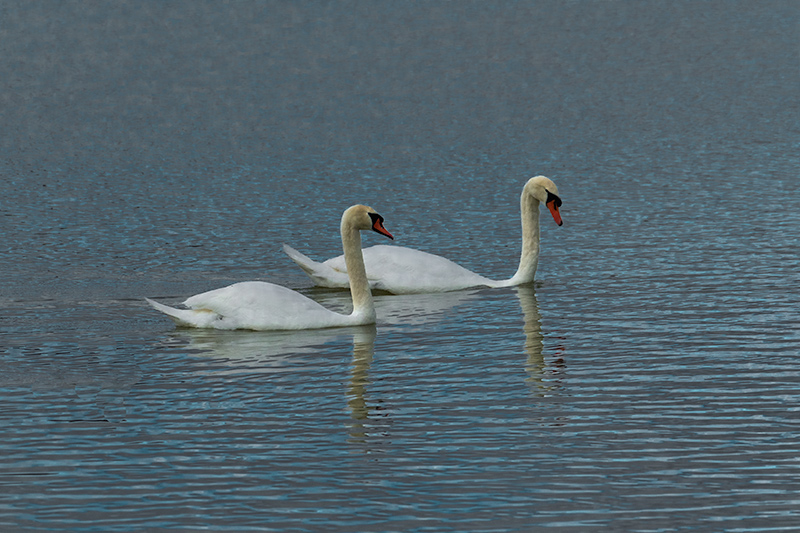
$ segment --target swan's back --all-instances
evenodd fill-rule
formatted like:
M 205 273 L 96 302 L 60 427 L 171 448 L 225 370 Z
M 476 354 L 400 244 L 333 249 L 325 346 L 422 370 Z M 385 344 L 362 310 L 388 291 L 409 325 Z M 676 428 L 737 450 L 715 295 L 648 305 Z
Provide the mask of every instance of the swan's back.
M 217 315 L 217 323 L 214 327 L 221 329 L 286 330 L 332 327 L 352 324 L 355 320 L 352 316 L 339 314 L 329 310 L 316 302 L 288 288 L 265 282 L 249 281 L 235 284 L 196 295 L 187 299 L 183 304 L 196 312 L 205 313 L 211 312 Z
M 481 286 L 495 286 L 496 282 L 472 272 L 452 261 L 443 257 L 406 247 L 386 245 L 377 245 L 363 249 L 364 261 L 369 279 L 373 288 L 399 293 L 420 293 L 443 292 Z M 339 272 L 346 272 L 343 255 L 324 261 L 323 264 Z

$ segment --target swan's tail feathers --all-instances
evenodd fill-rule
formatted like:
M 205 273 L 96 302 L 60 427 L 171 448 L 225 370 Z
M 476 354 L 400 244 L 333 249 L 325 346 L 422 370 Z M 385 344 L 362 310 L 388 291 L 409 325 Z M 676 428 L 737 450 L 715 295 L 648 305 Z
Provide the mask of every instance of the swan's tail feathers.
M 310 276 L 313 278 L 314 273 L 323 265 L 312 260 L 308 257 L 290 246 L 286 244 L 283 244 L 283 251 L 302 269 Z
M 202 328 L 208 327 L 212 327 L 211 324 L 220 319 L 219 315 L 209 310 L 177 309 L 157 302 L 148 298 L 144 299 L 155 309 L 169 316 L 177 325 Z
M 287 244 L 283 244 L 283 250 L 311 279 L 317 286 L 333 288 L 338 288 L 349 287 L 349 279 L 346 272 L 340 272 L 323 263 L 316 262 Z

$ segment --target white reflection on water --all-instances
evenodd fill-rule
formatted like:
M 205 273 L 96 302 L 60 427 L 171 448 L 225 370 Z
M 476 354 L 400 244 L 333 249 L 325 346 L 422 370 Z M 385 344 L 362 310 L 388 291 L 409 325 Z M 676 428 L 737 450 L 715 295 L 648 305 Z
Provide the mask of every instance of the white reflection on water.
M 373 328 L 371 335 L 367 333 L 359 336 L 353 335 L 353 357 L 351 365 L 351 377 L 347 389 L 347 405 L 351 414 L 352 422 L 348 425 L 348 429 L 351 441 L 364 443 L 368 435 L 369 416 L 371 409 L 367 402 L 368 387 L 370 383 L 369 373 L 374 354 L 374 343 L 377 331 Z
M 375 329 L 373 325 L 349 328 L 338 328 L 289 332 L 226 331 L 189 328 L 179 328 L 174 331 L 167 343 L 173 345 L 187 348 L 200 356 L 212 358 L 229 367 L 227 371 L 217 367 L 206 372 L 215 374 L 258 373 L 271 373 L 292 370 L 292 359 L 299 355 L 320 353 L 326 344 L 338 341 L 349 336 L 357 336 L 361 330 Z
M 524 367 L 529 376 L 526 380 L 534 394 L 538 396 L 550 396 L 562 386 L 561 376 L 565 370 L 565 364 L 562 355 L 563 347 L 557 347 L 556 352 L 557 356 L 552 362 L 548 362 L 545 356 L 544 341 L 541 324 L 541 317 L 535 289 L 533 283 L 516 287 L 515 291 L 520 303 L 523 315 L 523 329 L 525 336 L 524 348 L 527 358 Z
M 380 325 L 346 328 L 285 332 L 222 331 L 188 328 L 177 328 L 166 343 L 195 352 L 201 357 L 214 359 L 215 367 L 198 370 L 200 374 L 228 375 L 301 371 L 304 365 L 298 363 L 300 356 L 323 357 L 339 351 L 348 344 L 352 346 L 352 357 L 345 387 L 346 407 L 351 419 L 347 426 L 351 442 L 363 442 L 384 425 L 378 418 L 387 416 L 387 407 L 376 400 L 370 401 L 371 369 L 375 355 L 375 341 L 379 336 L 402 345 L 409 341 L 408 334 L 421 326 L 427 327 L 451 318 L 456 308 L 480 298 L 481 290 L 432 294 L 396 295 L 377 295 L 375 299 Z M 561 354 L 563 347 L 555 346 L 555 356 L 548 356 L 545 344 L 535 286 L 531 284 L 509 289 L 518 297 L 522 316 L 522 332 L 517 345 L 526 356 L 520 364 L 527 374 L 525 381 L 534 397 L 551 396 L 563 387 L 564 360 Z M 347 291 L 314 291 L 317 300 L 334 307 L 346 299 Z

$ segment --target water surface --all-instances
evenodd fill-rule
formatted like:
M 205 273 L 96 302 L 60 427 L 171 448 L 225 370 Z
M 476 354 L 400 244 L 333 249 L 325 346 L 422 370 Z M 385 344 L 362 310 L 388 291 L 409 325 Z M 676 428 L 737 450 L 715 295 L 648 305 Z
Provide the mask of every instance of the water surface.
M 2 279 L 0 283 L 0 423 L 0 529 L 12 531 L 627 531 L 792 531 L 800 521 L 798 454 L 800 397 L 797 236 L 800 225 L 797 41 L 800 7 L 793 1 L 762 2 L 310 3 L 29 3 L 0 8 Z M 315 289 L 279 248 L 285 241 L 318 260 L 339 254 L 338 220 L 344 208 L 359 201 L 377 208 L 400 244 L 442 254 L 486 276 L 505 279 L 515 271 L 519 248 L 518 195 L 528 177 L 543 173 L 559 183 L 564 227 L 542 217 L 542 255 L 535 285 L 418 296 L 376 295 L 377 326 L 296 333 L 222 332 L 178 329 L 144 303 L 145 296 L 171 302 L 236 281 L 261 279 L 292 287 L 336 310 L 348 310 L 349 293 Z

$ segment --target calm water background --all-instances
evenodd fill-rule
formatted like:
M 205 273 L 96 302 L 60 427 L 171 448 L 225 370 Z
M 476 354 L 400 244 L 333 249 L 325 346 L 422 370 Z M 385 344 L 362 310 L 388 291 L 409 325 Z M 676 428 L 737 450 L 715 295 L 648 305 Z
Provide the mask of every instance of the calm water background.
M 800 523 L 800 277 L 798 265 L 800 136 L 800 3 L 795 1 L 449 2 L 19 2 L 0 5 L 0 218 L 2 225 L 0 296 L 0 531 L 533 531 L 794 531 Z M 536 286 L 408 297 L 378 295 L 378 326 L 291 334 L 183 331 L 145 305 L 145 295 L 170 302 L 238 280 L 264 279 L 296 288 L 333 308 L 347 310 L 348 292 L 316 290 L 279 249 L 284 241 L 319 259 L 339 253 L 338 220 L 343 208 L 360 201 L 379 209 L 400 244 L 439 253 L 492 278 L 509 277 L 516 267 L 519 243 L 518 196 L 525 179 L 537 173 L 554 178 L 563 194 L 563 228 L 543 217 L 543 250 Z

